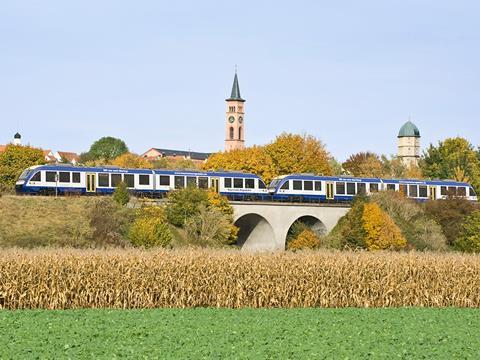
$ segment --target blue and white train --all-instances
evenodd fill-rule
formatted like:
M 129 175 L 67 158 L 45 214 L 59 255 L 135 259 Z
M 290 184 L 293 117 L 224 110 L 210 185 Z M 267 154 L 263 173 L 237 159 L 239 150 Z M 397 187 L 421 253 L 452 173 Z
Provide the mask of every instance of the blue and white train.
M 130 192 L 140 196 L 161 197 L 165 196 L 169 191 L 190 186 L 194 186 L 205 189 L 210 188 L 233 200 L 260 199 L 268 195 L 268 189 L 262 180 L 257 175 L 238 172 L 206 172 L 183 170 L 124 169 L 116 167 L 82 167 L 63 165 L 42 165 L 30 167 L 23 172 L 16 183 L 16 193 L 23 194 L 50 195 L 55 194 L 63 195 L 70 194 L 88 195 L 99 194 L 112 194 L 120 182 L 125 182 Z
M 269 190 L 275 200 L 286 201 L 313 202 L 351 202 L 355 196 L 360 194 L 369 195 L 376 192 L 389 190 L 402 192 L 407 197 L 419 201 L 445 199 L 449 196 L 461 197 L 473 201 L 477 201 L 477 196 L 474 189 L 470 184 L 463 182 L 435 180 L 382 179 L 376 178 L 335 177 L 319 176 L 308 174 L 293 174 L 275 178 L 269 186 Z

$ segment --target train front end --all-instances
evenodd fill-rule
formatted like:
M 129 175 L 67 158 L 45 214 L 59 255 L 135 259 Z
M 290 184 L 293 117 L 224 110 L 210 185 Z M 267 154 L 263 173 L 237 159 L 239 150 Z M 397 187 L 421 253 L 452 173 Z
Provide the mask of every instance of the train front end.
M 28 168 L 24 170 L 17 180 L 15 184 L 15 188 L 16 194 L 23 194 L 28 193 L 27 185 L 28 181 L 33 173 L 34 173 L 34 170 L 41 166 L 38 165 L 37 166 L 33 166 Z

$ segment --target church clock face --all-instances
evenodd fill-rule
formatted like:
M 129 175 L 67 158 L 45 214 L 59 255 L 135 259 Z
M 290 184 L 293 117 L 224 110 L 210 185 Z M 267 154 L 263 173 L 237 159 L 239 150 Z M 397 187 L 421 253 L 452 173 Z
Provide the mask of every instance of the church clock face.
M 243 123 L 243 117 L 239 117 L 239 122 L 240 124 Z
M 235 118 L 232 116 L 230 116 L 228 120 L 231 124 L 232 123 L 235 121 Z

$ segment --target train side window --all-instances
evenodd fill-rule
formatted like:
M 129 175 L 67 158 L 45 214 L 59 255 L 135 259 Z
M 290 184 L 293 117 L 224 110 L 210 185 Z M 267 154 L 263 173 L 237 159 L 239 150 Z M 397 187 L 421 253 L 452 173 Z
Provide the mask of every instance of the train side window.
M 46 174 L 46 182 L 56 182 L 57 173 L 55 172 L 47 171 Z
M 370 192 L 374 193 L 379 191 L 379 184 L 377 183 L 370 183 L 369 190 L 370 188 Z
M 314 187 L 315 185 L 315 191 L 320 191 L 322 190 L 321 181 L 315 181 Z
M 134 188 L 135 186 L 134 175 L 132 174 L 124 174 L 124 181 L 126 184 L 128 188 Z
M 174 179 L 175 189 L 181 189 L 185 187 L 185 177 L 183 176 L 175 176 Z
M 304 190 L 309 191 L 313 191 L 313 181 L 304 181 Z
M 59 172 L 59 182 L 64 183 L 70 183 L 70 172 Z
M 419 188 L 419 197 L 423 198 L 427 198 L 428 196 L 427 186 L 420 185 Z
M 258 188 L 261 189 L 266 189 L 266 187 L 265 183 L 261 180 L 259 178 L 258 183 Z
M 198 180 L 198 187 L 201 189 L 207 189 L 208 187 L 208 177 L 199 177 Z
M 148 175 L 139 175 L 139 185 L 150 185 L 150 176 Z
M 72 175 L 72 182 L 74 183 L 78 183 L 82 182 L 80 180 L 80 173 L 78 172 L 73 172 Z
M 336 182 L 336 194 L 344 195 L 345 193 L 345 182 Z
M 197 187 L 196 177 L 187 176 L 187 187 Z
M 254 189 L 255 187 L 255 183 L 254 179 L 245 179 L 245 188 L 250 189 Z
M 109 175 L 110 174 L 106 174 L 100 173 L 98 175 L 98 186 L 101 187 L 108 187 L 110 186 Z
M 471 186 L 469 189 L 469 196 L 472 197 L 477 196 L 476 192 L 475 191 Z
M 224 178 L 224 187 L 227 188 L 232 188 L 232 178 Z
M 441 195 L 446 196 L 448 194 L 447 189 L 447 187 L 445 186 L 441 186 Z
M 401 184 L 400 183 L 399 188 L 400 193 L 402 193 L 406 196 L 408 196 L 408 189 L 407 185 L 403 185 Z
M 243 185 L 243 178 L 235 178 L 233 179 L 234 187 L 235 188 L 241 188 L 245 187 Z
M 350 195 L 355 195 L 355 183 L 347 183 L 347 194 Z
M 357 193 L 360 194 L 366 194 L 366 183 L 357 183 Z
M 387 184 L 387 192 L 388 190 L 395 191 L 395 184 Z
M 456 196 L 457 194 L 457 190 L 456 192 L 457 188 L 455 187 L 448 187 L 448 195 L 452 196 Z
M 285 190 L 289 190 L 290 187 L 289 186 L 290 181 L 288 179 L 281 187 L 281 189 Z
M 120 183 L 122 180 L 122 175 L 120 174 L 111 174 L 111 183 L 112 187 L 117 187 Z
M 40 171 L 34 174 L 30 180 L 31 181 L 41 181 L 41 173 Z
M 457 194 L 459 196 L 465 197 L 466 195 L 466 188 L 464 187 L 458 187 Z
M 302 181 L 297 180 L 293 180 L 293 190 L 302 190 Z
M 159 180 L 160 187 L 161 186 L 169 186 L 170 184 L 170 176 L 162 175 L 160 175 Z
M 417 185 L 409 185 L 409 196 L 412 197 L 418 197 L 418 189 Z

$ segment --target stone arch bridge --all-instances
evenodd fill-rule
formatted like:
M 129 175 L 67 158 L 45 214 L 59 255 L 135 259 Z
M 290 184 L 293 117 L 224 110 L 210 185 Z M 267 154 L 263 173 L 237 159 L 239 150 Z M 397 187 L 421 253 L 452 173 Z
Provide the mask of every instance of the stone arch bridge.
M 349 206 L 345 205 L 338 205 L 287 203 L 268 203 L 230 202 L 234 209 L 234 219 L 235 225 L 239 227 L 238 244 L 245 250 L 261 251 L 284 250 L 288 231 L 295 221 L 300 220 L 310 226 L 315 233 L 323 234 L 328 233 L 337 223 L 339 219 L 347 213 Z

